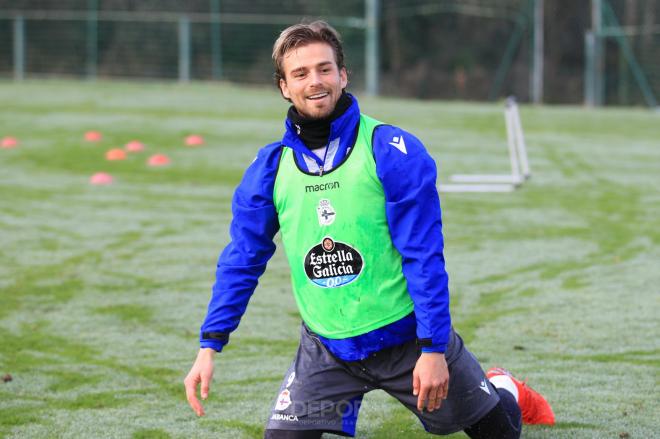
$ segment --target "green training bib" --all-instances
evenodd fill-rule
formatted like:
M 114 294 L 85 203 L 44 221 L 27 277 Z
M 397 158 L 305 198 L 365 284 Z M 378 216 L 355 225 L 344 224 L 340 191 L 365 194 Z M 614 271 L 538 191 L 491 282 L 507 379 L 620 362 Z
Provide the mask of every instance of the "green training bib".
M 360 335 L 391 323 L 412 312 L 413 306 L 402 271 L 401 256 L 392 243 L 385 213 L 385 198 L 382 185 L 377 175 L 371 142 L 373 130 L 380 122 L 361 114 L 356 142 L 341 165 L 322 175 L 310 175 L 300 170 L 295 161 L 293 150 L 284 146 L 274 187 L 274 203 L 278 213 L 282 240 L 291 270 L 293 292 L 302 317 L 311 330 L 327 338 L 338 339 Z

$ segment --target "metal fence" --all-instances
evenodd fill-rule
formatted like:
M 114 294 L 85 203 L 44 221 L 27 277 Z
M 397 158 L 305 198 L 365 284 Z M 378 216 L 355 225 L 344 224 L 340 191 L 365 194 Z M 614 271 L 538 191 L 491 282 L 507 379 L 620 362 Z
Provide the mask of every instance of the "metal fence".
M 637 1 L 617 2 L 610 2 L 606 0 L 592 0 L 592 27 L 585 32 L 585 66 L 584 95 L 586 105 L 601 105 L 608 102 L 627 104 L 643 101 L 650 107 L 658 108 L 658 101 L 656 97 L 660 91 L 660 25 L 655 24 L 655 16 L 660 2 L 648 1 L 641 5 Z
M 113 2 L 88 1 L 86 9 L 28 9 L 0 10 L 0 75 L 11 75 L 16 79 L 51 75 L 85 77 L 89 79 L 102 78 L 151 78 L 187 80 L 225 80 L 258 83 L 269 82 L 272 76 L 270 56 L 273 42 L 283 28 L 302 19 L 323 18 L 332 23 L 343 35 L 347 57 L 356 73 L 352 79 L 360 86 L 376 91 L 375 57 L 366 51 L 369 41 L 375 39 L 375 17 L 366 14 L 375 14 L 374 1 L 337 1 L 340 10 L 358 11 L 354 6 L 361 5 L 363 15 L 314 15 L 289 13 L 284 6 L 275 11 L 266 7 L 246 12 L 221 10 L 220 0 L 207 2 L 207 10 L 192 9 L 175 11 L 142 9 L 126 10 L 102 9 L 111 6 Z M 352 8 L 342 8 L 340 3 L 351 4 Z M 365 77 L 371 78 L 370 84 L 365 84 Z
M 364 89 L 371 93 L 428 98 L 495 100 L 512 93 L 522 101 L 565 103 L 656 105 L 660 87 L 660 0 L 594 0 L 578 2 L 567 0 L 284 0 L 276 2 L 264 0 L 190 0 L 183 2 L 172 0 L 0 0 L 0 77 L 20 79 L 50 76 L 180 80 L 222 80 L 264 84 L 272 81 L 271 46 L 281 29 L 303 19 L 325 19 L 338 29 L 343 36 L 352 89 Z

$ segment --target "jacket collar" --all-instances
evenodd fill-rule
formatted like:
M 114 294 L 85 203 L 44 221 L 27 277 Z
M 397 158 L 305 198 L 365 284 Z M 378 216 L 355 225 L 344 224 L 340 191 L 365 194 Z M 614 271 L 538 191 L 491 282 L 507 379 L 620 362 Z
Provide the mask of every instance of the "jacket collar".
M 356 128 L 359 122 L 360 114 L 359 106 L 355 97 L 349 94 L 353 104 L 340 116 L 331 122 L 330 134 L 328 144 L 333 146 L 337 144 L 335 153 L 326 157 L 332 160 L 331 164 L 333 168 L 342 162 L 348 151 L 353 145 L 356 133 Z M 293 122 L 287 118 L 285 122 L 286 131 L 282 140 L 282 144 L 293 149 L 298 163 L 301 165 L 307 161 L 311 160 L 315 162 L 320 166 L 325 166 L 324 161 L 311 151 L 298 136 L 296 128 Z

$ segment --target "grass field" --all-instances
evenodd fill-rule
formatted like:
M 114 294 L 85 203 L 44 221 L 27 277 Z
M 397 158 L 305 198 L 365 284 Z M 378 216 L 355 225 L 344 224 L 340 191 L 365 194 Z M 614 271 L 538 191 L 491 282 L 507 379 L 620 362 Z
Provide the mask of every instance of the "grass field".
M 281 248 L 271 262 L 230 345 L 217 359 L 211 398 L 206 402 L 207 416 L 198 420 L 185 402 L 182 383 L 198 348 L 198 329 L 205 314 L 217 256 L 227 242 L 231 193 L 259 147 L 281 137 L 286 104 L 275 90 L 199 84 L 185 86 L 153 83 L 1 82 L 0 137 L 14 135 L 22 142 L 17 149 L 0 149 L 0 376 L 9 373 L 14 380 L 0 384 L 0 438 L 259 438 L 271 403 L 296 348 L 299 319 L 289 288 L 288 269 Z M 660 438 L 660 115 L 641 110 L 619 109 L 588 111 L 573 107 L 523 107 L 521 111 L 533 174 L 530 183 L 512 194 L 443 194 L 442 205 L 454 324 L 485 367 L 504 364 L 544 393 L 553 404 L 559 423 L 553 428 L 525 428 L 524 438 Z M 507 162 L 502 105 L 366 99 L 361 100 L 363 112 L 406 128 L 421 137 L 439 164 L 441 182 L 450 174 L 506 172 Z M 427 438 L 414 416 L 380 391 L 367 395 L 358 427 L 359 438 Z M 147 150 L 120 162 L 105 162 L 104 152 L 134 139 L 144 141 Z M 147 156 L 158 151 L 170 155 L 173 164 L 164 168 L 145 167 Z M 88 177 L 100 170 L 115 175 L 113 186 L 89 186 Z M 205 147 L 183 147 L 183 137 L 192 132 L 206 136 Z M 105 135 L 99 144 L 84 143 L 83 132 L 97 128 Z

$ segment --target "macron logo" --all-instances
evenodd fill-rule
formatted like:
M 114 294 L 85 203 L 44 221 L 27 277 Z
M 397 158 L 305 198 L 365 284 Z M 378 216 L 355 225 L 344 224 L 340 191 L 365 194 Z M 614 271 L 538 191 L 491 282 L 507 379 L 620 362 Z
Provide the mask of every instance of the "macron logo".
M 486 380 L 483 380 L 480 384 L 480 388 L 485 392 L 490 395 L 491 394 L 486 382 Z
M 393 146 L 403 153 L 407 155 L 407 151 L 403 136 L 399 137 L 393 137 L 392 141 L 388 143 Z

